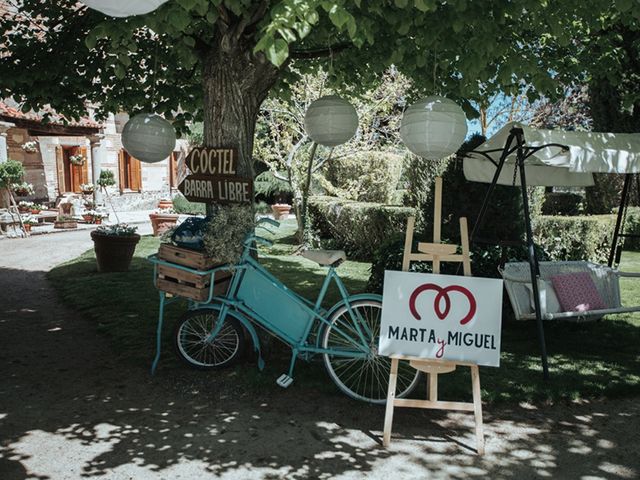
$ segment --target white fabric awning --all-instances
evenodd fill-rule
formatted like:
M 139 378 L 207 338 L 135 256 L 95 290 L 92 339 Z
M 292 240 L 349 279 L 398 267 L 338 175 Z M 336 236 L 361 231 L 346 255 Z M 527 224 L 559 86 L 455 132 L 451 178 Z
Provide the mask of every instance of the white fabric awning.
M 125 17 L 150 13 L 168 0 L 82 0 L 84 4 L 91 8 L 113 17 Z
M 497 163 L 512 128 L 517 127 L 522 128 L 526 147 L 536 147 L 551 143 L 566 145 L 570 149 L 566 152 L 557 147 L 543 148 L 528 158 L 526 162 L 527 185 L 556 186 L 588 186 L 593 185 L 592 173 L 640 173 L 640 134 L 626 134 L 535 129 L 516 122 L 512 122 L 507 124 L 475 150 L 486 152 Z M 470 153 L 464 161 L 464 176 L 471 181 L 490 183 L 495 172 L 496 166 L 480 154 Z M 498 183 L 505 185 L 512 185 L 516 155 L 514 151 L 507 159 Z M 519 186 L 519 173 L 515 184 Z

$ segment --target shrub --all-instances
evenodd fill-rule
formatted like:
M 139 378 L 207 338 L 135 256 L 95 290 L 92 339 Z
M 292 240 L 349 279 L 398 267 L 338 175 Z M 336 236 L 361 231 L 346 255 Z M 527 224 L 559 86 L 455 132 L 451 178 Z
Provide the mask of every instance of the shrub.
M 173 207 L 176 212 L 180 214 L 197 215 L 206 215 L 206 208 L 204 203 L 196 203 L 188 201 L 183 195 L 179 194 L 173 198 Z
M 351 258 L 362 260 L 371 260 L 375 251 L 384 241 L 395 233 L 405 232 L 407 218 L 414 214 L 414 210 L 408 207 L 392 206 L 375 203 L 357 202 L 331 197 L 310 197 L 309 210 L 311 221 L 311 226 L 315 234 L 322 240 L 333 240 L 333 246 L 344 249 Z
M 0 188 L 6 188 L 13 184 L 21 181 L 25 173 L 24 165 L 20 162 L 15 160 L 8 160 L 0 164 Z
M 615 222 L 615 217 L 611 215 L 604 215 L 600 216 L 583 216 L 575 217 L 553 216 L 540 216 L 534 224 L 534 236 L 536 243 L 543 248 L 550 260 L 556 261 L 567 260 L 587 260 L 599 263 L 607 263 Z
M 442 216 L 442 237 L 451 239 L 453 243 L 459 243 L 459 217 L 467 217 L 470 231 L 476 222 L 483 200 L 490 185 L 476 182 L 467 181 L 464 175 L 462 153 L 475 148 L 485 139 L 481 135 L 474 135 L 460 149 L 456 157 L 449 162 L 443 175 Z M 492 194 L 484 219 L 475 237 L 490 240 L 516 240 L 522 237 L 524 230 L 524 223 L 522 213 L 522 199 L 520 187 L 497 185 Z M 424 221 L 424 229 L 431 231 L 433 223 L 433 195 L 429 196 L 428 202 L 423 204 L 422 216 Z
M 627 211 L 624 227 L 624 234 L 640 235 L 640 207 L 629 207 Z M 626 238 L 624 241 L 624 249 L 631 250 L 640 251 L 640 237 L 638 238 Z
M 329 194 L 343 199 L 368 202 L 391 203 L 402 172 L 403 156 L 389 151 L 365 151 L 327 162 L 323 170 L 324 178 L 318 178 L 319 183 Z
M 584 198 L 582 194 L 567 192 L 549 192 L 545 194 L 545 199 L 542 208 L 542 213 L 545 215 L 558 215 L 573 216 L 580 215 L 584 210 Z

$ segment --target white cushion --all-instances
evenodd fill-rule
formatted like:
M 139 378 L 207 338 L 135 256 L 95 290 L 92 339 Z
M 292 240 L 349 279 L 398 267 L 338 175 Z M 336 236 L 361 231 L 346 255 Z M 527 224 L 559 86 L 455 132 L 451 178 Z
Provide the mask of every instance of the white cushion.
M 317 263 L 322 266 L 332 265 L 338 261 L 346 261 L 346 255 L 344 251 L 340 250 L 306 250 L 302 252 L 302 256 L 308 259 Z
M 538 287 L 540 292 L 541 308 L 544 313 L 557 313 L 562 311 L 560 304 L 552 285 L 551 282 L 540 279 L 538 281 Z M 531 311 L 535 312 L 534 292 L 531 283 L 526 283 L 526 287 L 529 293 L 530 301 Z

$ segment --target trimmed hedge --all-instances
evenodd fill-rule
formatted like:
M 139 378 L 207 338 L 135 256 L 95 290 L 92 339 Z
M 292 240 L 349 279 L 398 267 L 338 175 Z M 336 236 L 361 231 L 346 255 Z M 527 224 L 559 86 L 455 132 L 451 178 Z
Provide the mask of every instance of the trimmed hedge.
M 315 235 L 319 237 L 321 242 L 330 242 L 332 247 L 344 249 L 351 258 L 359 260 L 371 261 L 374 253 L 381 245 L 385 239 L 405 231 L 407 218 L 415 214 L 414 208 L 387 205 L 376 203 L 359 202 L 324 196 L 312 196 L 309 200 L 309 211 L 311 222 L 311 227 Z
M 640 235 L 640 207 L 629 207 L 627 211 L 626 221 L 624 227 L 624 233 L 629 234 Z M 625 238 L 624 249 L 631 250 L 640 251 L 640 238 Z
M 608 215 L 569 217 L 561 216 L 539 216 L 534 227 L 534 233 L 539 261 L 588 260 L 599 263 L 607 263 L 616 216 Z M 503 262 L 527 260 L 527 250 L 525 246 L 503 247 L 477 244 L 471 247 L 472 271 L 475 276 L 499 278 L 498 268 Z M 381 292 L 385 270 L 401 270 L 404 242 L 404 230 L 401 234 L 391 235 L 374 254 L 368 288 L 372 291 Z M 430 263 L 412 263 L 411 271 L 430 272 Z M 458 264 L 442 264 L 442 273 L 455 274 Z M 627 217 L 628 233 L 631 228 L 631 208 Z M 634 212 L 640 228 L 640 207 Z M 417 242 L 420 237 L 416 235 L 413 242 Z
M 534 235 L 536 243 L 543 249 L 550 260 L 587 260 L 599 263 L 607 263 L 615 222 L 615 217 L 611 215 L 600 215 L 596 216 L 576 216 L 572 217 L 554 216 L 539 216 L 534 226 Z
M 542 213 L 545 215 L 560 215 L 571 216 L 580 215 L 584 210 L 584 197 L 580 194 L 568 192 L 550 192 L 545 194 L 544 202 L 542 208 Z

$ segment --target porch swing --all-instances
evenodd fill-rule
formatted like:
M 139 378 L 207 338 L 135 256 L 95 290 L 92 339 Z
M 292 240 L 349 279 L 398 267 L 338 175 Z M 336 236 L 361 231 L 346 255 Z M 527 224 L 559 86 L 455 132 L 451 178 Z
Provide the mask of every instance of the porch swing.
M 474 150 L 466 153 L 463 166 L 466 180 L 490 184 L 470 237 L 472 244 L 482 223 L 496 184 L 521 187 L 528 254 L 527 262 L 507 262 L 501 272 L 509 299 L 517 320 L 535 319 L 537 324 L 544 378 L 549 378 L 543 320 L 579 320 L 600 318 L 605 315 L 640 311 L 640 306 L 624 307 L 621 302 L 619 282 L 622 277 L 640 278 L 640 273 L 619 272 L 613 265 L 619 263 L 621 248 L 620 239 L 629 237 L 623 228 L 632 177 L 640 174 L 640 134 L 626 134 L 575 132 L 534 129 L 512 121 Z M 526 186 L 544 186 L 585 187 L 594 185 L 592 173 L 609 173 L 626 174 L 608 265 L 601 265 L 584 260 L 549 262 L 538 261 L 533 238 Z

